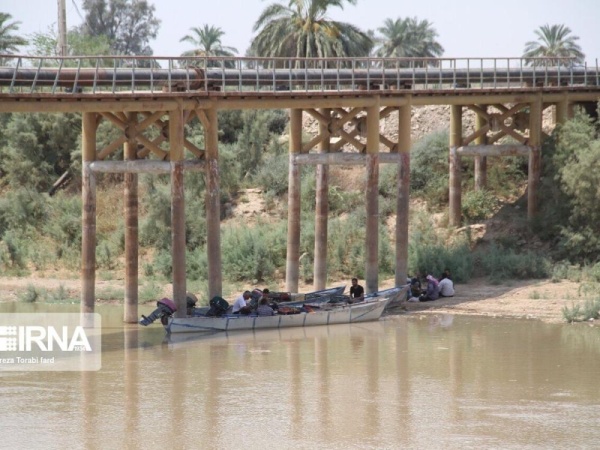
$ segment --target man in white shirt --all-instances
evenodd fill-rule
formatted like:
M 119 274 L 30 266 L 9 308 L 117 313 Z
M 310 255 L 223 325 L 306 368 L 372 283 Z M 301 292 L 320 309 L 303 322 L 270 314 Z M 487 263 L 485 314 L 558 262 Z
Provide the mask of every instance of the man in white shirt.
M 439 289 L 439 296 L 442 297 L 453 297 L 455 293 L 452 280 L 449 278 L 442 278 L 444 279 L 440 280 L 438 285 Z
M 233 305 L 232 309 L 232 313 L 235 314 L 239 314 L 241 308 L 245 307 L 247 306 L 247 302 L 250 298 L 251 297 L 251 293 L 249 291 L 245 291 L 241 296 L 237 298 Z

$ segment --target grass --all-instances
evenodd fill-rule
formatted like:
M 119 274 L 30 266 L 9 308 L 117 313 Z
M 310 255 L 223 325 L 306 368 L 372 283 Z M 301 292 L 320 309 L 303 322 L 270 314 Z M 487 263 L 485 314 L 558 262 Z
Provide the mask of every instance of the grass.
M 596 320 L 600 318 L 600 297 L 593 299 L 587 299 L 582 306 L 580 303 L 576 304 L 572 303 L 570 308 L 566 306 L 562 309 L 563 318 L 569 323 L 586 321 L 591 320 Z

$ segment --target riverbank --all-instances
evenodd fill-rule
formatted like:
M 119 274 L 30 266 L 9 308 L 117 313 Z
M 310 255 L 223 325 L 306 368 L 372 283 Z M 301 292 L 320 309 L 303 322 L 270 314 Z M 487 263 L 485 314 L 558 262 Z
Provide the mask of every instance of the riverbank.
M 563 308 L 571 308 L 575 305 L 585 303 L 586 292 L 591 292 L 592 288 L 586 285 L 569 281 L 553 282 L 549 280 L 528 280 L 507 282 L 495 285 L 484 279 L 477 279 L 465 284 L 455 285 L 456 295 L 451 298 L 443 298 L 432 302 L 414 303 L 406 302 L 395 311 L 400 314 L 423 314 L 442 313 L 496 317 L 505 317 L 538 320 L 551 323 L 564 323 Z M 81 282 L 77 279 L 26 277 L 0 277 L 0 302 L 20 301 L 31 285 L 40 290 L 53 291 L 60 290 L 75 302 L 81 297 Z M 99 303 L 122 303 L 124 280 L 100 280 L 95 284 Z M 172 290 L 171 284 L 157 286 L 156 298 L 169 295 Z M 380 282 L 381 290 L 393 286 L 393 278 Z M 300 292 L 312 291 L 311 285 L 300 285 Z M 343 280 L 338 282 L 330 282 L 330 287 L 347 283 Z M 283 290 L 284 286 L 271 286 L 272 290 Z M 589 322 L 596 325 L 599 321 Z

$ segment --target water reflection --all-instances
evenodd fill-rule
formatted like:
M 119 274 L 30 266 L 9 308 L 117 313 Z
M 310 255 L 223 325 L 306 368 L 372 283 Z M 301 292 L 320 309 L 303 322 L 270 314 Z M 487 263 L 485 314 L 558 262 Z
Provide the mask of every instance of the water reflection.
M 551 325 L 534 322 L 452 316 L 388 317 L 383 321 L 365 324 L 198 335 L 177 335 L 166 338 L 161 327 L 142 328 L 121 323 L 123 313 L 118 307 L 100 310 L 103 317 L 103 355 L 101 371 L 74 373 L 0 373 L 0 421 L 7 436 L 3 445 L 14 448 L 155 448 L 285 448 L 516 447 L 585 447 L 594 444 L 589 432 L 600 419 L 600 390 L 596 379 L 600 369 L 600 336 L 597 328 Z

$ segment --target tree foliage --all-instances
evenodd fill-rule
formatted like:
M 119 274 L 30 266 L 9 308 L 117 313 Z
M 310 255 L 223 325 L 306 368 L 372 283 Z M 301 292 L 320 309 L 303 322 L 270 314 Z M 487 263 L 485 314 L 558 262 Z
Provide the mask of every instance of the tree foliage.
M 17 21 L 11 21 L 12 15 L 4 12 L 0 12 L 0 53 L 11 54 L 19 51 L 19 47 L 26 45 L 27 41 L 22 37 L 17 34 L 21 22 Z
M 343 8 L 344 3 L 356 4 L 356 0 L 288 0 L 287 5 L 280 3 L 273 3 L 263 10 L 254 26 L 253 31 L 258 32 L 251 44 L 250 53 L 256 56 L 269 57 L 325 58 L 357 56 L 368 56 L 369 52 L 372 47 L 372 41 L 368 34 L 351 24 L 332 20 L 327 17 L 328 10 L 333 7 Z
M 20 186 L 33 188 L 37 190 L 47 190 L 69 167 L 71 163 L 71 152 L 78 148 L 81 124 L 80 114 L 35 114 L 12 114 L 6 128 L 6 144 L 0 147 L 0 169 L 5 175 L 2 181 L 16 188 Z
M 565 124 L 560 133 L 557 151 L 557 157 L 561 161 L 556 178 L 565 194 L 570 198 L 571 213 L 568 218 L 568 222 L 562 230 L 563 245 L 570 254 L 574 254 L 596 261 L 600 256 L 600 211 L 597 204 L 600 193 L 600 140 L 595 126 L 590 118 L 580 111 L 574 119 Z
M 157 37 L 160 21 L 154 15 L 155 7 L 149 4 L 147 0 L 84 0 L 82 6 L 86 14 L 85 21 L 81 29 L 83 33 L 92 36 L 106 36 L 110 43 L 111 53 L 118 55 L 152 55 L 153 51 L 148 42 Z
M 68 56 L 84 56 L 107 55 L 111 53 L 109 39 L 105 36 L 92 36 L 84 34 L 79 29 L 73 29 L 68 32 L 67 43 Z M 39 56 L 43 57 L 54 56 L 60 56 L 58 48 L 58 39 L 56 31 L 50 27 L 46 33 L 37 32 L 32 35 L 30 39 L 30 44 L 31 48 L 29 54 L 33 56 Z M 72 67 L 76 66 L 87 67 L 95 66 L 97 60 L 93 59 L 83 58 L 80 60 L 62 60 L 63 66 Z M 50 58 L 46 58 L 43 63 L 44 66 L 55 67 L 59 65 L 58 60 Z M 109 65 L 112 63 L 107 63 L 104 65 Z
M 183 53 L 182 56 L 204 56 L 208 57 L 215 56 L 222 56 L 229 57 L 239 52 L 235 47 L 222 46 L 221 37 L 225 34 L 221 28 L 212 26 L 206 24 L 201 27 L 193 27 L 190 29 L 191 33 L 186 35 L 180 39 L 180 42 L 186 42 L 192 44 L 194 48 Z
M 381 57 L 407 57 L 430 58 L 438 57 L 442 55 L 444 50 L 441 44 L 437 41 L 438 33 L 430 22 L 426 20 L 419 21 L 416 17 L 410 18 L 399 18 L 395 20 L 390 19 L 386 19 L 383 26 L 377 29 L 383 36 L 376 39 L 377 43 L 376 54 Z
M 528 41 L 525 45 L 523 58 L 550 58 L 550 65 L 565 64 L 564 58 L 574 58 L 575 63 L 582 63 L 585 56 L 577 42 L 580 38 L 571 34 L 570 28 L 562 24 L 547 25 L 547 24 L 534 31 L 537 37 L 537 41 Z M 536 60 L 529 60 L 528 64 L 534 65 L 539 64 Z

